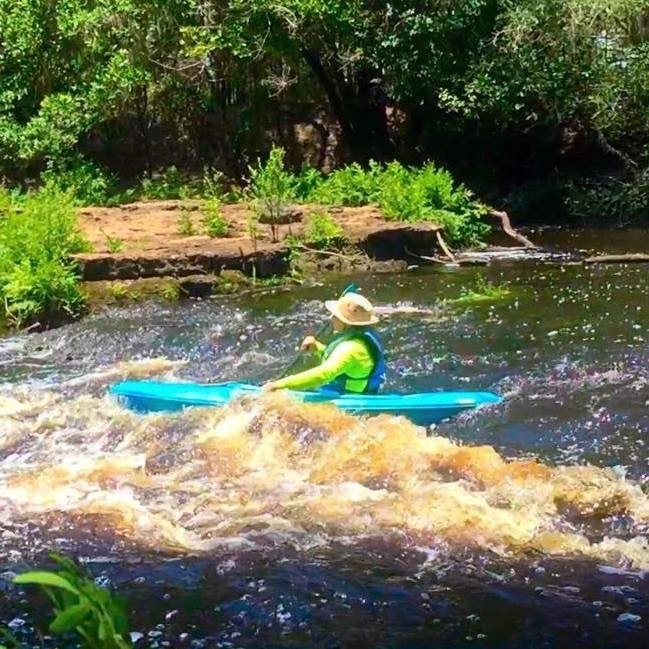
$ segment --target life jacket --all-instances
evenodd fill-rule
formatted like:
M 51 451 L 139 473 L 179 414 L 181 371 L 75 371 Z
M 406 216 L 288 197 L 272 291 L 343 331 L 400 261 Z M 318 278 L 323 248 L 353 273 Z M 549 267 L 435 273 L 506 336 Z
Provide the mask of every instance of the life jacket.
M 358 381 L 366 380 L 366 385 L 362 393 L 367 394 L 377 394 L 385 379 L 387 369 L 384 349 L 381 340 L 375 331 L 369 328 L 364 328 L 348 332 L 335 338 L 325 349 L 324 358 L 328 358 L 336 347 L 343 342 L 350 340 L 358 340 L 364 343 L 368 349 L 372 358 L 374 366 L 370 374 L 366 377 L 353 377 L 343 374 L 327 385 L 323 386 L 323 389 L 344 393 L 352 393 L 353 391 L 347 389 L 347 380 Z

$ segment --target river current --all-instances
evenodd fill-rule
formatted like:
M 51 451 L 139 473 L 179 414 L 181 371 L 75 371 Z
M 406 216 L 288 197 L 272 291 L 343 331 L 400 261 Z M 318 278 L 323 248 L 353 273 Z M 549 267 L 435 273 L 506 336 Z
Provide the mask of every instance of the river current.
M 586 266 L 569 263 L 529 263 L 355 278 L 382 313 L 381 331 L 390 355 L 389 388 L 404 391 L 435 389 L 490 389 L 505 396 L 502 404 L 466 414 L 428 431 L 395 417 L 356 418 L 326 406 L 299 406 L 282 395 L 238 402 L 223 410 L 196 410 L 174 415 L 135 415 L 106 397 L 107 386 L 121 378 L 150 376 L 208 381 L 238 379 L 262 382 L 280 372 L 301 338 L 325 319 L 322 300 L 336 294 L 348 278 L 327 278 L 324 285 L 271 294 L 164 305 L 154 303 L 113 309 L 53 332 L 0 339 L 0 617 L 29 642 L 33 640 L 32 623 L 41 618 L 37 600 L 9 587 L 9 577 L 28 566 L 45 565 L 48 550 L 56 549 L 79 559 L 104 583 L 114 585 L 128 599 L 138 646 L 247 647 L 643 647 L 649 626 L 649 446 L 649 276 L 646 266 Z M 494 301 L 453 300 L 485 280 L 509 290 Z

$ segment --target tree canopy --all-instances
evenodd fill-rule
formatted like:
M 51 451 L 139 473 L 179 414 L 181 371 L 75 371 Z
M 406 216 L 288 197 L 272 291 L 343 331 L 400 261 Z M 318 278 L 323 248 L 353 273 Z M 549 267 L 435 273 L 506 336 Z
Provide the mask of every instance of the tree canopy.
M 613 173 L 636 180 L 646 165 L 649 118 L 649 0 L 294 0 L 0 0 L 0 174 L 14 181 L 36 176 L 48 166 L 66 166 L 83 156 L 124 177 L 149 173 L 169 162 L 189 169 L 211 164 L 238 175 L 274 142 L 289 145 L 295 123 L 310 123 L 335 134 L 337 160 L 401 159 L 411 163 L 433 158 L 502 191 L 518 182 L 550 177 L 556 170 L 581 177 Z

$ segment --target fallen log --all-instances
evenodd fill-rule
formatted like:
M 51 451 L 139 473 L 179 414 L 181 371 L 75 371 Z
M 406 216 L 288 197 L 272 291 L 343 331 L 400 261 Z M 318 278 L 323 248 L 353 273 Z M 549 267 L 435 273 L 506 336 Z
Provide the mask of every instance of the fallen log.
M 410 257 L 424 261 L 431 262 L 447 266 L 486 266 L 489 262 L 485 260 L 477 259 L 469 259 L 456 256 L 452 262 L 448 260 L 433 256 L 422 255 L 414 253 L 404 246 L 404 250 Z
M 592 256 L 584 259 L 582 263 L 586 264 L 622 263 L 649 263 L 649 254 L 639 253 L 630 253 L 626 254 L 615 254 Z

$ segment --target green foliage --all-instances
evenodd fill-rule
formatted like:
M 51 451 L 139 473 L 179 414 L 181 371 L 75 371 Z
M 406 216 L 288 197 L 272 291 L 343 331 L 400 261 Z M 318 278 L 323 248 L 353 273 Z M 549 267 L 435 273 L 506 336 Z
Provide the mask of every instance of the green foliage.
M 109 253 L 117 253 L 121 252 L 124 248 L 124 242 L 119 238 L 113 237 L 102 231 L 106 241 L 106 247 Z
M 160 288 L 159 293 L 160 297 L 166 301 L 173 302 L 177 301 L 179 299 L 181 291 L 180 286 L 174 282 L 170 282 L 165 284 Z
M 396 161 L 383 165 L 372 161 L 366 169 L 355 163 L 333 172 L 328 176 L 316 176 L 303 171 L 293 185 L 302 189 L 298 195 L 301 200 L 312 203 L 352 206 L 375 204 L 379 206 L 387 218 L 405 221 L 430 221 L 443 225 L 450 244 L 460 246 L 479 244 L 489 231 L 489 226 L 481 220 L 487 209 L 474 199 L 470 191 L 461 185 L 457 185 L 449 172 L 429 163 L 420 168 L 407 167 Z
M 183 195 L 186 190 L 186 184 L 182 175 L 175 166 L 170 166 L 152 177 L 143 179 L 139 193 L 139 198 L 154 200 L 166 200 L 183 198 Z
M 301 180 L 296 185 L 306 191 L 301 197 L 305 202 L 309 202 L 330 205 L 340 205 L 354 207 L 378 202 L 382 172 L 382 167 L 372 161 L 366 170 L 358 164 L 354 163 L 334 171 L 326 177 L 321 177 L 316 181 L 315 175 L 302 173 L 300 179 L 308 178 L 308 182 Z
M 649 170 L 645 170 L 628 180 L 609 178 L 603 181 L 584 183 L 571 183 L 567 185 L 567 198 L 566 203 L 569 216 L 585 225 L 603 223 L 612 223 L 620 227 L 649 223 Z
M 181 206 L 181 213 L 177 221 L 177 229 L 178 233 L 184 236 L 192 236 L 196 234 L 196 231 L 189 211 L 183 206 Z
M 307 216 L 305 221 L 303 238 L 305 243 L 312 247 L 326 249 L 340 243 L 344 238 L 344 233 L 342 227 L 326 212 L 316 211 L 311 213 Z
M 132 295 L 127 285 L 121 282 L 111 282 L 108 291 L 112 298 L 118 302 L 127 300 L 132 298 Z
M 473 286 L 463 288 L 459 297 L 449 301 L 457 305 L 468 305 L 486 302 L 495 302 L 504 300 L 509 298 L 512 294 L 511 290 L 505 286 L 499 286 L 487 281 L 483 276 L 478 276 Z
M 113 166 L 123 169 L 123 152 L 132 150 L 140 170 L 155 168 L 172 153 L 192 166 L 231 151 L 233 169 L 266 141 L 287 136 L 278 125 L 285 115 L 304 117 L 320 111 L 334 117 L 344 152 L 364 161 L 387 141 L 412 159 L 432 152 L 438 159 L 464 144 L 478 124 L 482 140 L 465 155 L 475 167 L 481 163 L 482 147 L 497 146 L 514 133 L 523 146 L 547 141 L 550 151 L 539 151 L 553 171 L 556 154 L 562 151 L 561 133 L 568 128 L 586 139 L 598 133 L 622 153 L 646 165 L 649 124 L 649 53 L 646 0 L 471 0 L 456 3 L 424 0 L 362 2 L 358 0 L 173 0 L 64 1 L 0 0 L 0 174 L 19 181 L 37 178 L 44 168 L 47 181 L 72 191 L 83 205 L 114 200 L 110 175 L 79 157 L 81 151 L 115 152 Z M 378 202 L 371 172 L 351 165 L 321 181 L 316 171 L 303 172 L 292 186 L 296 194 L 326 204 L 361 205 Z M 182 180 L 172 168 L 119 197 L 178 198 Z M 437 218 L 445 218 L 458 240 L 478 234 L 449 215 L 461 212 L 443 207 Z M 277 186 L 258 199 L 262 218 L 276 223 L 276 215 Z M 393 196 L 386 200 L 400 211 L 416 211 L 422 206 Z M 220 185 L 216 196 L 225 203 L 236 196 Z M 389 119 L 375 107 L 379 96 L 390 109 Z M 501 170 L 509 171 L 508 148 L 503 146 Z M 205 182 L 202 190 L 209 198 L 216 189 Z M 608 150 L 599 159 L 610 163 Z
M 59 635 L 74 631 L 81 639 L 81 646 L 85 649 L 129 649 L 132 645 L 128 631 L 128 623 L 123 603 L 106 589 L 95 584 L 94 580 L 71 560 L 56 554 L 50 554 L 58 566 L 57 572 L 41 571 L 26 572 L 14 578 L 14 583 L 21 585 L 36 585 L 42 588 L 53 604 L 55 616 L 49 627 L 51 632 Z
M 317 202 L 315 192 L 323 185 L 323 174 L 316 169 L 307 165 L 303 165 L 299 173 L 294 176 L 293 183 L 293 190 L 296 200 L 304 202 Z M 333 204 L 337 201 L 327 200 L 326 203 Z
M 70 259 L 71 254 L 87 250 L 88 246 L 77 230 L 73 196 L 51 186 L 47 186 L 38 192 L 19 197 L 11 197 L 0 218 L 0 297 L 5 318 L 15 327 L 40 319 L 46 324 L 79 315 L 85 307 L 85 297 L 79 288 L 76 265 Z M 6 191 L 2 202 L 7 203 Z
M 211 237 L 218 238 L 227 236 L 229 227 L 221 209 L 219 198 L 213 197 L 204 202 L 203 207 L 203 225 L 206 233 Z
M 490 30 L 498 35 L 471 60 L 464 75 L 446 83 L 440 93 L 442 108 L 469 117 L 495 120 L 500 127 L 513 126 L 528 129 L 541 125 L 559 126 L 571 123 L 585 130 L 599 129 L 607 136 L 621 142 L 620 138 L 628 139 L 631 133 L 639 133 L 647 128 L 649 117 L 647 113 L 649 70 L 646 39 L 646 3 L 642 0 L 525 0 L 503 2 Z
M 113 191 L 116 181 L 112 176 L 95 164 L 79 156 L 75 156 L 61 160 L 49 162 L 46 169 L 41 176 L 41 180 L 47 185 L 55 186 L 59 191 L 72 193 L 77 204 L 85 206 L 90 205 L 99 206 L 109 204 L 110 196 Z
M 486 209 L 474 200 L 470 192 L 462 185 L 456 186 L 450 173 L 443 169 L 438 169 L 431 162 L 419 169 L 406 168 L 398 163 L 390 163 L 380 178 L 380 190 L 378 202 L 388 218 L 410 221 L 431 221 L 444 226 L 446 236 L 452 245 L 473 245 L 479 243 L 489 230 L 488 226 L 480 220 Z
M 295 200 L 294 177 L 284 166 L 285 151 L 278 147 L 273 147 L 266 162 L 259 161 L 256 167 L 249 169 L 250 174 L 249 191 L 254 201 L 255 209 L 259 217 L 259 222 L 269 224 L 271 228 L 271 234 L 273 242 L 278 241 L 278 227 L 285 222 L 290 201 Z

